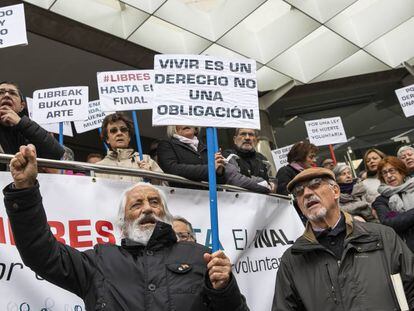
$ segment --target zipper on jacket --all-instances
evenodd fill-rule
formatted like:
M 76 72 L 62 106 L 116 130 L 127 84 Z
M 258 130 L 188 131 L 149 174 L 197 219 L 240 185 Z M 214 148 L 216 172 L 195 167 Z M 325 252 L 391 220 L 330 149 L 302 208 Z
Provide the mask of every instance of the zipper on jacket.
M 336 293 L 333 281 L 329 270 L 328 263 L 325 263 L 328 275 L 330 281 L 332 298 L 333 298 L 335 304 L 338 305 L 339 303 L 336 297 Z M 338 266 L 340 263 L 340 261 L 338 261 Z

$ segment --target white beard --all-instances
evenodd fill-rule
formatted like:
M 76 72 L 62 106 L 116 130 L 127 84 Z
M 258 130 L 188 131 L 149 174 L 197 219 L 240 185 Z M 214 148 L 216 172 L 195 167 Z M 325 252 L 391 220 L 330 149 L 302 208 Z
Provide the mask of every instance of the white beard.
M 148 225 L 144 227 L 143 227 L 140 223 L 144 218 L 149 216 L 154 219 L 158 221 L 166 222 L 165 218 L 160 218 L 152 214 L 153 215 L 142 215 L 138 218 L 131 222 L 131 221 L 126 224 L 124 236 L 135 242 L 139 243 L 146 246 L 151 237 L 153 233 L 155 228 L 155 224 L 150 226 Z
M 314 221 L 320 221 L 324 219 L 326 217 L 327 213 L 327 209 L 323 207 L 321 208 L 319 208 L 316 212 L 312 213 L 310 213 L 306 215 L 309 220 Z

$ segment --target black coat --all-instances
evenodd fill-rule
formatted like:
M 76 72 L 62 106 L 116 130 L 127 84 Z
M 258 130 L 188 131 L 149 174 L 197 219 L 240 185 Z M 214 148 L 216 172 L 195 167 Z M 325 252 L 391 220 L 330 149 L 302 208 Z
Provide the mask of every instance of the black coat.
M 53 136 L 52 136 L 44 129 L 35 122 L 31 120 L 26 116 L 22 116 L 20 122 L 14 126 L 5 126 L 0 124 L 0 144 L 5 154 L 14 154 L 18 152 L 21 145 L 26 145 L 30 143 L 35 145 L 38 157 L 59 160 L 64 155 L 64 149 Z
M 389 198 L 381 195 L 376 198 L 376 199 L 372 204 L 372 208 L 376 210 L 379 219 L 382 224 L 392 227 L 407 244 L 410 249 L 414 252 L 414 208 L 409 209 L 405 212 L 400 213 L 392 211 L 389 207 Z
M 206 146 L 200 142 L 198 145 L 198 150 L 196 151 L 188 145 L 179 141 L 178 139 L 172 138 L 168 140 L 163 140 L 159 142 L 157 149 L 158 164 L 165 173 L 181 176 L 194 181 L 208 181 L 208 158 Z M 194 186 L 190 186 L 177 183 L 169 182 L 169 185 L 173 187 L 189 187 L 194 188 Z M 223 183 L 223 178 L 217 176 L 217 183 Z
M 157 311 L 161 310 L 176 311 L 246 311 L 248 308 L 233 276 L 225 289 L 219 290 L 212 289 L 206 276 L 206 266 L 202 255 L 210 250 L 199 244 L 188 242 L 176 243 L 176 238 L 171 226 L 161 222 L 157 223 L 153 234 L 146 247 L 125 239 L 120 246 L 108 244 L 96 246 L 92 249 L 82 252 L 58 242 L 53 236 L 47 223 L 38 184 L 34 188 L 15 190 L 9 185 L 3 190 L 6 208 L 11 224 L 17 247 L 24 263 L 43 278 L 81 297 L 85 303 L 86 310 L 141 311 Z
M 287 195 L 289 194 L 287 190 L 287 185 L 296 175 L 300 173 L 301 172 L 297 170 L 288 164 L 288 165 L 284 166 L 278 170 L 276 177 L 278 182 L 277 189 L 276 193 L 279 194 L 283 195 Z

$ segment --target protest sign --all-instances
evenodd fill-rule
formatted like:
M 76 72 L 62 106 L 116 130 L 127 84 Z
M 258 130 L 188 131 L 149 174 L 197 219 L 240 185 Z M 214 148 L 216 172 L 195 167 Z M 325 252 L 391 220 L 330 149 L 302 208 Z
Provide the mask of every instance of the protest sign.
M 275 165 L 278 170 L 282 167 L 288 164 L 287 157 L 287 156 L 289 152 L 293 146 L 293 144 L 280 148 L 276 149 L 271 151 Z
M 64 87 L 39 90 L 35 91 L 33 95 L 33 119 L 40 124 L 51 123 L 55 123 L 67 121 L 86 120 L 88 117 L 88 87 L 84 86 L 78 86 L 74 87 Z
M 76 121 L 74 122 L 75 128 L 77 133 L 81 133 L 96 129 L 101 127 L 104 118 L 111 113 L 106 113 L 101 110 L 101 105 L 99 100 L 95 100 L 97 101 L 93 101 L 89 102 L 88 107 L 88 116 L 87 120 L 81 121 Z
M 121 71 L 101 72 L 97 73 L 98 91 L 102 109 L 104 111 L 120 111 L 135 110 L 152 109 L 153 107 L 152 101 L 153 93 L 153 87 L 152 82 L 153 70 L 132 70 L 130 71 Z
M 347 142 L 347 140 L 343 125 L 340 117 L 334 117 L 332 118 L 328 118 L 309 121 L 305 121 L 307 131 L 310 143 L 319 146 L 332 144 L 343 143 Z
M 218 192 L 218 199 L 220 206 L 220 244 L 233 264 L 233 275 L 237 280 L 241 292 L 246 298 L 251 311 L 271 311 L 275 285 L 276 274 L 280 264 L 280 258 L 284 252 L 303 231 L 303 226 L 290 201 L 272 196 L 250 193 Z M 39 174 L 38 178 L 44 205 L 52 232 L 59 241 L 81 251 L 92 248 L 97 243 L 120 243 L 119 233 L 116 229 L 117 209 L 121 193 L 133 185 L 131 183 L 101 178 L 93 180 L 89 177 L 46 174 Z M 57 310 L 85 310 L 83 302 L 80 298 L 40 278 L 23 263 L 14 243 L 5 208 L 0 206 L 0 310 L 30 310 Z M 211 231 L 209 226 L 208 191 L 187 189 L 161 187 L 166 195 L 169 209 L 172 215 L 181 215 L 192 223 L 198 243 L 211 247 Z M 10 172 L 0 172 L 0 181 L 3 186 L 11 182 Z M 167 271 L 166 265 L 153 268 Z
M 211 127 L 226 127 L 239 128 L 237 127 L 260 129 L 260 121 L 258 104 L 256 74 L 256 64 L 254 60 L 243 59 L 239 60 L 229 60 L 203 55 L 156 55 L 154 62 L 154 89 L 155 93 L 153 115 L 153 125 L 189 125 Z
M 412 85 L 395 90 L 395 92 L 397 96 L 404 113 L 405 117 L 409 117 L 414 115 L 414 84 Z
M 48 124 L 38 124 L 47 131 L 53 133 L 59 134 L 59 123 L 52 123 Z M 64 122 L 64 124 L 63 135 L 73 137 L 73 133 L 72 129 L 71 124 L 70 122 Z M 33 107 L 32 109 L 33 102 L 32 98 L 26 97 L 26 102 L 29 115 L 30 118 L 33 119 Z
M 28 44 L 27 38 L 24 8 L 23 4 L 14 5 L 5 7 L 0 7 L 0 48 L 24 44 Z

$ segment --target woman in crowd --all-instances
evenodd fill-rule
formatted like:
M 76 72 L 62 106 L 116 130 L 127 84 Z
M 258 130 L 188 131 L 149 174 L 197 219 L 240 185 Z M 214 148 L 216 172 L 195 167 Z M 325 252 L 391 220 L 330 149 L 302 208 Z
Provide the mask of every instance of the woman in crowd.
M 374 216 L 373 211 L 371 207 L 371 203 L 368 202 L 366 198 L 367 196 L 367 191 L 363 183 L 357 179 L 353 179 L 351 169 L 349 166 L 342 164 L 338 164 L 333 171 L 335 175 L 336 180 L 341 190 L 339 202 L 342 210 L 349 213 L 354 216 L 360 216 L 364 221 L 373 222 L 378 222 L 377 218 Z
M 302 141 L 295 144 L 288 153 L 287 158 L 289 164 L 279 169 L 277 173 L 276 178 L 278 182 L 277 190 L 276 193 L 284 195 L 288 195 L 287 184 L 298 174 L 305 169 L 311 167 L 315 165 L 316 157 L 318 150 L 316 146 L 312 144 L 307 141 Z
M 373 203 L 372 206 L 376 211 L 379 219 L 382 224 L 392 227 L 401 237 L 407 244 L 410 249 L 414 251 L 414 178 L 407 178 L 407 170 L 403 162 L 396 157 L 389 156 L 384 158 L 378 165 L 378 176 L 381 184 L 378 190 L 380 194 Z
M 377 176 L 377 169 L 378 165 L 382 159 L 386 156 L 384 153 L 377 149 L 371 148 L 365 152 L 363 159 L 364 159 L 365 168 L 367 177 L 362 181 L 367 190 L 367 202 L 372 203 L 379 194 L 378 189 L 380 182 Z

